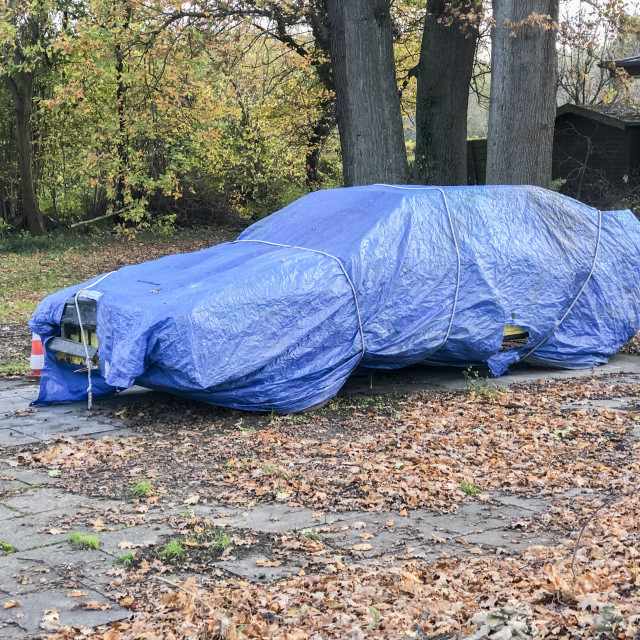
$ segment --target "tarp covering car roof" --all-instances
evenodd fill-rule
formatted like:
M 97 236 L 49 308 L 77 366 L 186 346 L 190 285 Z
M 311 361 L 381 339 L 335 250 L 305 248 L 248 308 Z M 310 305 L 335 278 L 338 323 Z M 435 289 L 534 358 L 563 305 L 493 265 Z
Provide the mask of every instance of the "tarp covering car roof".
M 224 406 L 248 410 L 290 412 L 304 409 L 333 397 L 356 367 L 391 369 L 424 361 L 463 366 L 487 364 L 496 376 L 521 359 L 531 363 L 566 368 L 586 368 L 603 363 L 639 330 L 640 320 L 640 224 L 630 211 L 599 211 L 554 192 L 530 186 L 449 187 L 445 188 L 376 185 L 314 192 L 249 227 L 237 240 L 193 253 L 168 256 L 152 262 L 122 268 L 99 281 L 99 277 L 51 295 L 40 304 L 29 325 L 46 342 L 59 334 L 64 302 L 82 288 L 98 282 L 78 296 L 96 299 L 100 370 L 93 372 L 93 396 L 107 395 L 136 384 Z M 47 347 L 38 403 L 86 399 L 87 373 L 74 373 L 79 367 L 59 362 Z M 525 328 L 529 337 L 526 346 L 502 351 L 504 330 L 509 324 Z

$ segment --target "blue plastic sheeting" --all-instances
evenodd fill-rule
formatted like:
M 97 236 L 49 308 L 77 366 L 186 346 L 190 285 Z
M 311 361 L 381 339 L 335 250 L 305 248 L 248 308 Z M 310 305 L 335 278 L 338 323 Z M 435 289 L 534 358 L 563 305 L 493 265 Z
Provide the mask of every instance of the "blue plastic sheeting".
M 238 409 L 289 412 L 303 409 L 333 397 L 356 366 L 390 369 L 425 361 L 456 365 L 488 364 L 496 376 L 525 356 L 528 362 L 562 368 L 584 368 L 603 363 L 637 332 L 640 324 L 640 225 L 630 211 L 599 211 L 556 193 L 535 187 L 505 186 L 431 188 L 374 186 L 313 192 L 247 229 L 237 241 L 120 269 L 80 295 L 96 298 L 101 371 L 93 374 L 94 396 L 102 396 L 136 384 Z M 87 373 L 74 373 L 76 367 L 58 362 L 47 348 L 38 403 L 86 399 Z M 44 341 L 58 335 L 65 300 L 97 278 L 46 297 L 29 324 Z M 524 348 L 500 351 L 506 324 L 526 327 L 531 338 Z

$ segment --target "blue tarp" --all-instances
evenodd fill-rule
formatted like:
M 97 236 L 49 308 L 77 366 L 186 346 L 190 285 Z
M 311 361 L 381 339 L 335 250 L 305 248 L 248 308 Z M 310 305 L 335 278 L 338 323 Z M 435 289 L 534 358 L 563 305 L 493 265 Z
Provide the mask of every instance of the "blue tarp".
M 100 372 L 93 371 L 94 396 L 103 396 L 137 384 L 228 407 L 251 410 L 294 412 L 333 397 L 356 366 L 390 369 L 424 361 L 465 366 L 487 364 L 497 376 L 526 355 L 526 362 L 565 368 L 584 368 L 603 363 L 637 332 L 640 324 L 640 224 L 630 211 L 599 211 L 559 194 L 536 187 L 504 186 L 431 188 L 376 185 L 314 192 L 246 229 L 237 241 L 120 269 L 80 295 L 97 299 Z M 38 403 L 86 399 L 87 377 L 72 365 L 59 363 L 47 348 Z M 37 309 L 29 325 L 44 342 L 59 334 L 65 300 L 95 279 L 48 296 Z M 500 352 L 505 324 L 527 328 L 530 338 L 526 347 Z

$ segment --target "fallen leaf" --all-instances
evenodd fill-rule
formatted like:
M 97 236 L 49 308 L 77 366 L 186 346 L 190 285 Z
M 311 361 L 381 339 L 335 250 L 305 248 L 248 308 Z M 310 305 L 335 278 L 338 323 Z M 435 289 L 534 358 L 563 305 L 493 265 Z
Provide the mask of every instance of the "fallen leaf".
M 67 594 L 67 597 L 70 598 L 80 597 L 88 595 L 89 591 L 83 591 L 77 590 Z
M 55 610 L 49 610 L 44 613 L 40 626 L 44 630 L 54 631 L 58 629 L 60 625 L 59 620 L 59 612 Z
M 277 567 L 281 565 L 282 561 L 278 560 L 274 560 L 272 561 L 265 559 L 260 559 L 256 561 L 256 565 L 263 567 Z
M 578 607 L 583 610 L 589 608 L 593 611 L 597 610 L 601 603 L 597 598 L 595 594 L 589 593 L 578 603 Z
M 9 609 L 18 606 L 20 606 L 20 602 L 15 600 L 13 600 L 4 604 L 3 609 Z
M 99 519 L 95 519 L 97 520 L 90 520 L 90 522 L 93 526 L 94 531 L 98 532 L 106 530 L 105 529 L 103 520 Z
M 112 606 L 104 602 L 100 602 L 96 600 L 90 601 L 82 601 L 77 604 L 85 610 L 103 610 L 110 609 Z
M 372 545 L 368 543 L 361 543 L 355 545 L 351 547 L 352 550 L 357 551 L 366 551 L 372 549 Z

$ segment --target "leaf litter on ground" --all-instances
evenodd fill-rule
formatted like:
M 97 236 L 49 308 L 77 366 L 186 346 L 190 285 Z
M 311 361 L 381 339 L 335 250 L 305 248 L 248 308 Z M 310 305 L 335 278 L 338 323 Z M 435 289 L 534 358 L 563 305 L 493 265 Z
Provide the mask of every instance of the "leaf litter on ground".
M 162 578 L 168 567 L 157 557 L 143 558 L 136 567 L 114 569 L 114 582 L 135 613 L 131 620 L 96 630 L 65 628 L 55 638 L 284 638 L 422 638 L 453 631 L 461 638 L 538 637 L 636 637 L 640 615 L 640 499 L 637 494 L 639 442 L 633 413 L 577 404 L 588 399 L 637 396 L 640 385 L 613 378 L 551 381 L 515 386 L 492 397 L 472 393 L 418 394 L 353 406 L 344 398 L 320 412 L 272 419 L 172 399 L 146 408 L 128 424 L 136 434 L 116 441 L 63 438 L 42 447 L 25 447 L 17 456 L 18 464 L 61 470 L 57 485 L 103 497 L 123 498 L 120 488 L 141 475 L 154 479 L 159 501 L 139 515 L 142 521 L 154 511 L 196 495 L 198 504 L 245 508 L 264 502 L 281 502 L 324 512 L 389 511 L 397 513 L 396 521 L 417 507 L 452 513 L 460 503 L 497 491 L 551 500 L 548 508 L 528 524 L 554 534 L 553 542 L 503 556 L 471 553 L 459 558 L 443 553 L 437 561 L 400 557 L 361 564 L 357 555 L 335 556 L 322 540 L 286 534 L 274 538 L 263 562 L 278 562 L 280 551 L 306 553 L 306 568 L 271 584 L 260 584 L 230 575 L 210 564 L 200 578 L 177 583 Z M 459 489 L 463 481 L 483 489 L 474 497 Z M 105 525 L 123 514 L 99 514 Z M 127 495 L 128 504 L 136 509 L 144 503 Z M 564 495 L 579 488 L 580 496 Z

